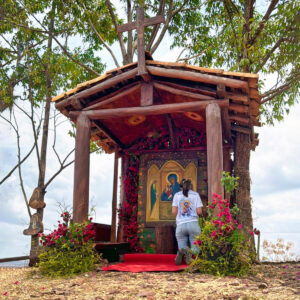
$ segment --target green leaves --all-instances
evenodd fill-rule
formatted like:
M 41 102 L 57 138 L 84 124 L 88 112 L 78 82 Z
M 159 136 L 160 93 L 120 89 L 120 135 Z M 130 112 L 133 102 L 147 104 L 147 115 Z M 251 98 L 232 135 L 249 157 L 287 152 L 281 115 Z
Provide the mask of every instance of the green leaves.
M 239 177 L 230 176 L 230 173 L 228 172 L 223 171 L 222 174 L 221 182 L 227 193 L 231 193 L 238 187 L 238 183 Z
M 261 111 L 267 123 L 272 123 L 276 120 L 281 120 L 288 111 L 290 106 L 295 104 L 299 95 L 299 59 L 300 47 L 299 38 L 300 2 L 295 0 L 287 1 L 280 0 L 274 8 L 269 1 L 263 1 L 260 5 L 256 2 L 246 1 L 229 1 L 212 0 L 208 1 L 193 1 L 194 9 L 190 12 L 180 12 L 173 20 L 168 30 L 174 39 L 173 46 L 186 47 L 185 53 L 186 57 L 181 59 L 201 66 L 227 69 L 235 71 L 261 73 L 267 76 L 277 77 L 274 87 L 270 86 L 264 86 L 260 83 L 260 90 L 263 95 Z M 268 91 L 274 91 L 268 95 Z

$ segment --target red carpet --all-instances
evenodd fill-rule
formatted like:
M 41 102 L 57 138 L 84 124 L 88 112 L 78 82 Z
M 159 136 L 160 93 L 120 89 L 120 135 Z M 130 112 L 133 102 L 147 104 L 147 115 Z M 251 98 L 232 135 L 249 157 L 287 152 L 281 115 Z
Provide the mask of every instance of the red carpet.
M 178 271 L 185 269 L 187 266 L 186 264 L 182 264 L 178 266 L 175 265 L 175 259 L 176 255 L 172 254 L 124 254 L 124 263 L 120 263 L 113 265 L 107 266 L 102 268 L 102 270 L 107 271 L 111 271 L 134 272 L 140 272 L 161 271 L 167 271 L 171 272 Z

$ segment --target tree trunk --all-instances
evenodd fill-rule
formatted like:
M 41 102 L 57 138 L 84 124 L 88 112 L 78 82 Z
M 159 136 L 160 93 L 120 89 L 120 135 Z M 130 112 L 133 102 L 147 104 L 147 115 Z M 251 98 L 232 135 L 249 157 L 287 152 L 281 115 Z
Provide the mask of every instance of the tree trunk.
M 244 231 L 247 234 L 249 234 L 249 230 L 252 231 L 253 229 L 252 209 L 251 205 L 250 188 L 250 179 L 249 168 L 250 158 L 251 144 L 250 137 L 248 134 L 237 132 L 236 135 L 235 151 L 234 158 L 234 175 L 239 177 L 239 185 L 236 191 L 236 203 L 239 209 L 238 221 L 243 225 Z M 254 247 L 254 239 L 251 240 L 252 247 Z
M 44 188 L 45 180 L 46 165 L 47 151 L 48 138 L 49 122 L 50 111 L 51 97 L 51 76 L 49 72 L 50 62 L 50 58 L 49 56 L 52 50 L 52 35 L 54 27 L 54 14 L 55 8 L 53 4 L 51 15 L 52 13 L 51 18 L 49 26 L 48 49 L 48 60 L 45 66 L 45 73 L 47 89 L 46 94 L 46 102 L 45 107 L 43 128 L 41 146 L 40 160 L 38 161 L 39 167 L 38 189 L 39 187 L 42 191 L 40 194 L 40 201 L 44 202 L 44 196 L 45 192 Z M 37 261 L 37 251 L 39 239 L 37 235 L 33 235 L 31 238 L 31 244 L 30 255 L 29 266 L 33 266 Z M 36 210 L 40 215 L 42 222 L 43 218 L 43 213 L 44 207 Z

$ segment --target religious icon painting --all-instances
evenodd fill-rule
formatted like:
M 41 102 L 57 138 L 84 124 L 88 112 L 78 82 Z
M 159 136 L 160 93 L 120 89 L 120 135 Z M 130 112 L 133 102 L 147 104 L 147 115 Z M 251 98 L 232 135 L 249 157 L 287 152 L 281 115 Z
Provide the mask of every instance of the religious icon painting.
M 190 162 L 185 168 L 178 162 L 173 160 L 168 160 L 159 168 L 155 162 L 149 166 L 147 174 L 147 189 L 146 212 L 146 222 L 157 222 L 170 221 L 174 222 L 175 217 L 172 213 L 172 203 L 175 193 L 180 192 L 180 182 L 183 178 L 187 178 L 191 180 L 194 188 L 197 189 L 197 168 L 194 162 Z

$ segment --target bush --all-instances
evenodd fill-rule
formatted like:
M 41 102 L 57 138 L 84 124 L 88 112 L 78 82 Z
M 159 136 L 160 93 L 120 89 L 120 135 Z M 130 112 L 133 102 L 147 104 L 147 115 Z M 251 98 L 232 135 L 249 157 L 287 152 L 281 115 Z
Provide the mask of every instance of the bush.
M 200 220 L 201 234 L 199 235 L 194 243 L 195 250 L 199 252 L 196 256 L 195 260 L 191 263 L 190 271 L 197 271 L 203 273 L 208 273 L 216 275 L 243 275 L 249 272 L 251 268 L 251 254 L 248 246 L 250 237 L 253 233 L 251 232 L 248 238 L 242 231 L 242 225 L 235 220 L 232 213 L 236 213 L 236 207 L 230 210 L 228 200 L 224 199 L 219 195 L 214 194 L 212 204 L 208 206 L 208 211 L 209 215 L 206 220 L 202 219 Z M 213 217 L 213 212 L 215 209 L 217 205 L 220 211 L 217 216 Z
M 53 277 L 61 277 L 73 275 L 93 270 L 97 262 L 100 262 L 101 256 L 95 252 L 93 240 L 96 232 L 93 229 L 93 225 L 90 220 L 84 224 L 81 224 L 70 222 L 70 214 L 66 212 L 61 215 L 63 222 L 58 221 L 58 228 L 49 234 L 48 235 L 40 234 L 41 252 L 39 256 L 39 260 L 38 267 L 42 275 Z

